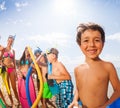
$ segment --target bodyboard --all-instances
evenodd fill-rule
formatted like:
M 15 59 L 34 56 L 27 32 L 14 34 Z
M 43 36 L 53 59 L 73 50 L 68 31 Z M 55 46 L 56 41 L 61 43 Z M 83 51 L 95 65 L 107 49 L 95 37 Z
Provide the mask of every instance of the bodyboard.
M 26 81 L 22 78 L 18 78 L 18 89 L 19 99 L 21 103 L 22 108 L 30 108 L 30 106 L 29 106 L 26 94 Z M 31 76 L 30 75 L 29 82 L 30 96 L 30 97 L 33 104 L 36 98 L 36 94 L 34 84 Z

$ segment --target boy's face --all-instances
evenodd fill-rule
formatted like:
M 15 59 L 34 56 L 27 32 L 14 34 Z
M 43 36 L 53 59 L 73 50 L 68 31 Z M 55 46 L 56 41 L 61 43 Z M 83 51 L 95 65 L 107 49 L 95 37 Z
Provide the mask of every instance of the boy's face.
M 101 35 L 99 31 L 96 31 L 90 29 L 86 30 L 83 34 L 82 32 L 81 39 L 81 43 L 80 47 L 82 51 L 85 55 L 87 57 L 93 59 L 97 58 L 101 52 L 104 45 L 103 41 L 102 43 Z
M 50 63 L 52 63 L 52 62 L 56 57 L 56 55 L 52 53 L 48 53 L 50 54 L 47 54 L 47 58 Z

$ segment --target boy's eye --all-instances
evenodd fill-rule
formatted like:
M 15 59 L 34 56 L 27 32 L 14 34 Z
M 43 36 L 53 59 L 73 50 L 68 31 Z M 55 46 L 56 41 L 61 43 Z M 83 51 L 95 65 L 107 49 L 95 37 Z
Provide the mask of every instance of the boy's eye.
M 99 40 L 94 40 L 97 41 L 101 41 Z
M 83 40 L 83 42 L 88 42 L 88 40 Z
M 96 42 L 100 42 L 102 40 L 98 39 L 95 39 Z

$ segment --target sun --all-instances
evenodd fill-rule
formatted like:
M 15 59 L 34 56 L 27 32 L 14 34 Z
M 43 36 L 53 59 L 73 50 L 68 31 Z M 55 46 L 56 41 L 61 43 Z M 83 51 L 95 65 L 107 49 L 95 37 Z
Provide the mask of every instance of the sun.
M 55 0 L 54 3 L 53 7 L 55 8 L 53 8 L 56 13 L 58 14 L 69 15 L 74 13 L 75 11 L 75 7 L 74 9 L 75 5 L 74 7 L 75 3 L 74 0 Z

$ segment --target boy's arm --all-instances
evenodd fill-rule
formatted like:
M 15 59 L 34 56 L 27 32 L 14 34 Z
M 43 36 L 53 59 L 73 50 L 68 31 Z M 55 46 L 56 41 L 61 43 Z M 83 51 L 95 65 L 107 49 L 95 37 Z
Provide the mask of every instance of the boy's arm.
M 105 104 L 104 106 L 106 106 L 110 104 L 116 100 L 116 99 L 120 97 L 120 82 L 115 68 L 113 65 L 114 64 L 109 64 L 112 66 L 109 67 L 110 73 L 109 74 L 109 78 L 113 88 L 114 92 L 110 98 Z
M 77 106 L 78 108 L 78 102 L 79 98 L 77 86 L 78 86 L 77 82 L 78 84 L 77 79 L 77 70 L 79 69 L 75 68 L 74 73 L 75 78 L 76 82 L 76 89 L 74 95 L 73 101 L 72 102 L 69 106 L 68 108 L 74 108 L 72 107 Z
M 79 107 L 78 106 L 78 90 L 76 88 L 74 95 L 74 97 L 72 103 L 67 107 L 69 108 L 73 108 L 75 106 Z
M 58 64 L 57 67 L 59 71 L 60 75 L 53 75 L 55 74 L 48 75 L 49 80 L 50 79 L 63 80 L 67 80 L 71 79 L 71 77 L 67 70 L 63 64 L 59 62 L 59 66 Z

